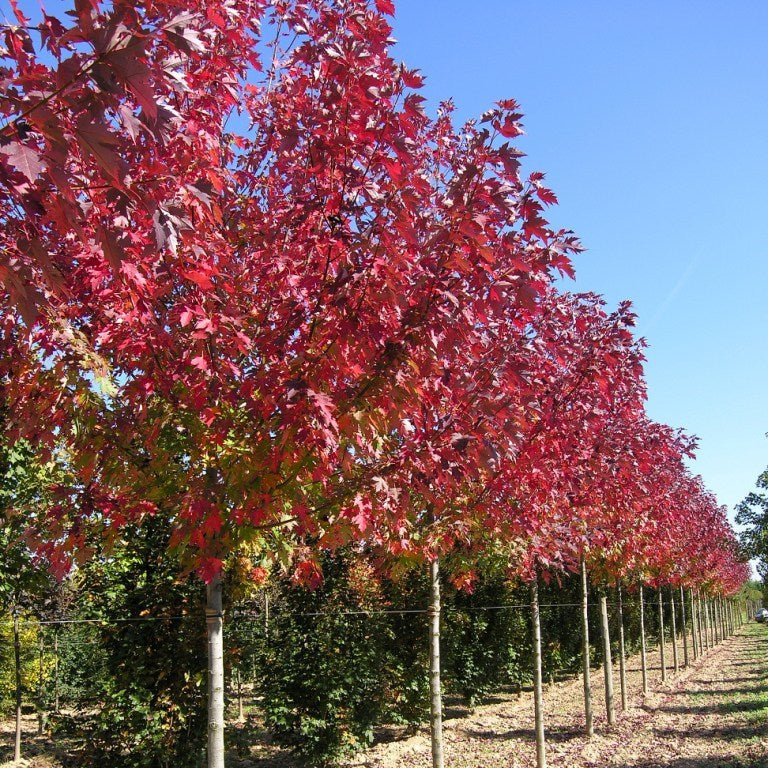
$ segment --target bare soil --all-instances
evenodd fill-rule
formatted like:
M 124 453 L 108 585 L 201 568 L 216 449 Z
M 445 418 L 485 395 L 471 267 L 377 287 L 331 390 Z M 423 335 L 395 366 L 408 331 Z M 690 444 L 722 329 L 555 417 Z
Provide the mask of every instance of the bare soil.
M 678 649 L 680 672 L 673 674 L 671 646 L 667 645 L 668 680 L 662 682 L 659 648 L 649 649 L 649 694 L 643 695 L 639 655 L 628 659 L 627 711 L 622 711 L 617 661 L 614 674 L 616 724 L 610 728 L 606 722 L 602 670 L 592 670 L 595 736 L 588 740 L 584 734 L 582 678 L 554 683 L 544 693 L 549 768 L 768 768 L 768 626 L 752 623 L 694 662 L 684 669 L 682 646 Z M 528 692 L 519 697 L 513 693 L 500 693 L 471 713 L 461 706 L 449 706 L 446 712 L 445 739 L 446 768 L 525 768 L 535 765 L 532 695 Z M 431 764 L 428 730 L 424 729 L 407 739 L 400 730 L 382 730 L 380 743 L 343 764 L 347 768 L 428 768 Z M 234 768 L 280 768 L 299 765 L 294 756 L 263 739 L 254 744 L 253 720 L 246 723 L 232 723 L 229 730 L 232 749 L 227 762 Z M 57 742 L 48 734 L 38 737 L 36 716 L 24 716 L 24 767 L 29 768 L 62 768 L 74 764 L 66 743 Z M 0 768 L 12 768 L 13 720 L 0 722 Z
M 675 675 L 669 669 L 666 682 L 662 682 L 659 648 L 649 654 L 649 694 L 643 695 L 639 655 L 627 661 L 627 710 L 622 712 L 617 671 L 615 676 L 616 725 L 607 726 L 602 670 L 592 670 L 593 703 L 595 734 L 590 740 L 584 735 L 583 688 L 582 678 L 552 685 L 545 693 L 547 756 L 549 768 L 601 768 L 608 765 L 618 768 L 768 768 L 768 626 L 751 624 L 695 661 L 685 670 L 682 666 L 682 648 L 678 648 L 680 671 Z M 445 760 L 447 768 L 535 767 L 534 727 L 532 697 L 526 694 L 522 699 L 502 699 L 481 707 L 469 716 L 445 721 Z M 426 731 L 400 742 L 377 745 L 346 764 L 348 768 L 430 767 L 430 742 Z M 666 662 L 671 667 L 672 651 L 667 644 Z

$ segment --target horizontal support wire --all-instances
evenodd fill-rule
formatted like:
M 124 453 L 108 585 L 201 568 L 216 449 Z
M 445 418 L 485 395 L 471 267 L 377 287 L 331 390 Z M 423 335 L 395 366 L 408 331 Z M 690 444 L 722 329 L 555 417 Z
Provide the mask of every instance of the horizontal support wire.
M 226 618 L 224 613 L 214 614 L 190 614 L 163 616 L 120 617 L 112 618 L 69 618 L 43 619 L 19 617 L 19 623 L 26 625 L 51 626 L 84 624 L 107 625 L 126 623 L 161 622 L 192 619 L 201 620 L 208 618 Z M 364 616 L 387 615 L 428 614 L 433 611 L 429 608 L 418 608 L 335 611 L 286 612 L 272 606 L 270 614 L 274 617 L 281 616 L 312 617 L 335 616 Z M 455 614 L 485 611 L 514 610 L 529 611 L 532 607 L 526 603 L 519 604 L 506 604 L 457 608 L 452 606 L 441 608 L 440 612 L 446 614 Z M 263 611 L 250 612 L 234 611 L 227 618 L 231 621 L 242 619 L 264 619 L 268 615 Z M 538 608 L 573 608 L 582 606 L 582 601 L 571 603 L 541 603 Z M 623 607 L 625 611 L 634 607 L 639 607 L 639 601 L 625 600 Z M 659 604 L 658 600 L 643 600 L 643 605 L 647 608 L 657 608 Z M 661 600 L 663 607 L 681 605 L 680 601 Z M 588 608 L 598 608 L 600 603 L 596 600 L 589 600 Z M 13 625 L 13 619 L 2 619 L 0 626 Z M 617 608 L 619 603 L 607 602 L 607 607 Z

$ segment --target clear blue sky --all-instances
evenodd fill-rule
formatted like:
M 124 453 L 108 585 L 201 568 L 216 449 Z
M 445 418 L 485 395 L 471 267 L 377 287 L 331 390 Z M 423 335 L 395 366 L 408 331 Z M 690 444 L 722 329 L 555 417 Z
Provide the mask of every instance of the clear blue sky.
M 620 299 L 630 298 L 639 316 L 638 333 L 648 339 L 649 416 L 700 436 L 699 455 L 692 468 L 729 508 L 745 496 L 768 461 L 768 408 L 766 404 L 768 309 L 768 2 L 556 0 L 399 0 L 394 23 L 395 55 L 428 77 L 423 92 L 431 104 L 452 96 L 460 120 L 481 114 L 494 100 L 512 97 L 521 104 L 527 134 L 517 143 L 528 154 L 527 168 L 544 171 L 561 204 L 550 212 L 553 223 L 575 230 L 588 250 L 576 260 L 577 280 L 572 289 L 602 293 L 613 307 Z

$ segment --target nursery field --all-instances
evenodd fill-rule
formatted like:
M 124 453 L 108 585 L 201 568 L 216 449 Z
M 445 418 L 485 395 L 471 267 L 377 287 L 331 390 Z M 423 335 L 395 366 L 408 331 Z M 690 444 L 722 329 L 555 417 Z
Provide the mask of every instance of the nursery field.
M 676 675 L 669 674 L 665 684 L 660 679 L 660 658 L 656 648 L 649 656 L 649 694 L 643 696 L 639 657 L 629 658 L 627 679 L 628 709 L 619 715 L 615 727 L 606 726 L 599 669 L 593 675 L 595 719 L 595 736 L 588 740 L 583 734 L 581 678 L 555 682 L 545 692 L 548 765 L 579 768 L 615 767 L 622 768 L 768 768 L 768 626 L 749 624 Z M 446 765 L 456 768 L 477 768 L 494 765 L 525 767 L 535 765 L 533 709 L 530 692 L 519 695 L 499 693 L 473 711 L 447 701 L 445 737 Z M 398 731 L 381 731 L 377 745 L 343 764 L 348 768 L 415 768 L 431 764 L 428 732 L 423 731 L 408 737 Z M 246 707 L 246 721 L 230 723 L 228 763 L 239 768 L 284 768 L 298 764 L 295 756 L 269 743 L 253 744 L 253 729 L 259 725 L 257 710 Z M 34 715 L 25 717 L 28 768 L 62 768 L 73 764 L 65 743 L 57 743 L 48 735 L 36 737 L 37 723 Z M 2 723 L 2 761 L 9 758 L 13 724 L 9 721 Z M 245 730 L 251 731 L 247 749 L 241 738 Z
M 595 735 L 591 740 L 583 737 L 582 692 L 580 679 L 554 684 L 545 694 L 548 765 L 575 768 L 597 768 L 604 765 L 625 768 L 762 768 L 768 765 L 768 627 L 754 624 L 744 628 L 662 685 L 658 652 L 649 657 L 652 672 L 649 696 L 642 693 L 639 658 L 631 658 L 628 670 L 628 709 L 618 717 L 616 725 L 609 729 L 600 713 L 603 700 L 598 698 L 601 681 L 596 675 L 593 679 L 595 699 Z M 477 709 L 472 715 L 449 720 L 446 729 L 446 764 L 455 768 L 478 768 L 495 765 L 522 768 L 535 765 L 533 709 L 529 697 L 497 701 Z M 361 768 L 383 768 L 429 766 L 429 740 L 424 734 L 402 742 L 379 745 L 362 758 L 347 764 Z

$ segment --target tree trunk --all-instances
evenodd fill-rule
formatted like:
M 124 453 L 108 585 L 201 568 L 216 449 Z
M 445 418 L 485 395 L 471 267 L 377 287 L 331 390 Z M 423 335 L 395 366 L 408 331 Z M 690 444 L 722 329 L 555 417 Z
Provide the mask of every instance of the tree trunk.
M 666 682 L 666 654 L 665 643 L 664 620 L 663 601 L 662 588 L 658 587 L 658 603 L 659 623 L 660 645 L 661 667 L 661 678 L 662 682 Z
M 644 620 L 644 593 L 643 586 L 640 585 L 639 595 L 640 599 L 640 623 L 641 645 L 641 661 L 642 681 L 643 693 L 648 694 L 647 658 L 646 645 L 645 625 Z
M 625 644 L 624 623 L 623 604 L 621 583 L 617 581 L 617 599 L 619 619 L 619 659 L 620 677 L 621 703 L 622 711 L 626 711 L 628 707 L 627 700 L 626 669 L 626 659 Z
M 703 656 L 705 649 L 705 645 L 703 627 L 703 619 L 701 607 L 701 600 L 698 591 L 695 598 L 696 602 L 697 632 L 698 638 L 699 655 Z
M 613 674 L 611 654 L 610 638 L 606 595 L 603 593 L 600 597 L 602 640 L 604 663 L 605 698 L 607 719 L 609 726 L 615 724 L 615 719 L 613 693 Z
M 581 617 L 582 625 L 582 661 L 584 696 L 585 726 L 587 736 L 592 737 L 594 733 L 591 694 L 590 657 L 590 650 L 588 616 L 588 586 L 586 566 L 584 559 L 582 559 L 581 568 L 581 584 L 582 588 L 581 603 L 582 613 Z
M 223 616 L 222 583 L 221 575 L 216 575 L 206 587 L 207 600 L 206 612 L 208 654 L 208 745 L 207 764 L 208 768 L 224 768 L 225 762 L 224 739 L 224 675 L 223 652 Z
M 708 609 L 707 600 L 705 599 L 702 601 L 700 597 L 700 603 L 704 602 L 703 603 L 703 633 L 705 640 L 705 646 L 708 651 L 711 646 L 710 641 L 711 633 L 710 633 Z
M 680 596 L 681 614 L 682 626 L 683 648 L 684 665 L 687 669 L 689 665 L 689 652 L 687 628 L 687 620 L 685 602 L 685 595 L 683 587 L 680 585 Z
M 14 644 L 15 684 L 15 701 L 16 705 L 15 722 L 14 762 L 19 762 L 21 759 L 21 722 L 22 700 L 21 661 L 19 625 L 18 615 L 14 612 L 13 621 Z
M 242 690 L 242 681 L 241 670 L 239 666 L 237 669 L 237 687 L 238 709 L 238 717 L 239 721 L 243 721 L 244 719 L 243 703 Z
M 722 638 L 727 639 L 729 635 L 728 628 L 726 613 L 725 602 L 723 598 L 719 596 L 718 601 L 722 627 Z
M 673 653 L 673 667 L 675 675 L 679 673 L 679 666 L 677 642 L 676 623 L 676 612 L 674 594 L 674 588 L 670 586 L 669 590 L 671 611 L 671 634 Z
M 59 712 L 59 657 L 58 648 L 58 627 L 56 627 L 54 635 L 54 711 L 57 715 Z
M 544 730 L 543 709 L 542 655 L 541 630 L 540 621 L 538 591 L 538 576 L 531 582 L 530 589 L 531 615 L 534 652 L 534 699 L 535 721 L 536 759 L 537 768 L 546 768 L 545 734 Z
M 38 735 L 43 736 L 44 716 L 44 696 L 43 673 L 44 642 L 42 625 L 38 625 L 38 629 L 39 637 L 38 692 L 37 712 L 38 716 Z
M 440 656 L 440 614 L 441 608 L 440 593 L 439 561 L 436 556 L 430 563 L 430 580 L 431 586 L 429 612 L 430 618 L 430 676 L 429 680 L 430 694 L 430 717 L 432 764 L 433 768 L 444 768 L 443 745 L 442 712 Z
M 693 657 L 695 661 L 701 654 L 701 647 L 700 649 L 697 633 L 697 612 L 693 593 L 692 589 L 688 589 L 691 618 L 691 632 L 693 652 Z

